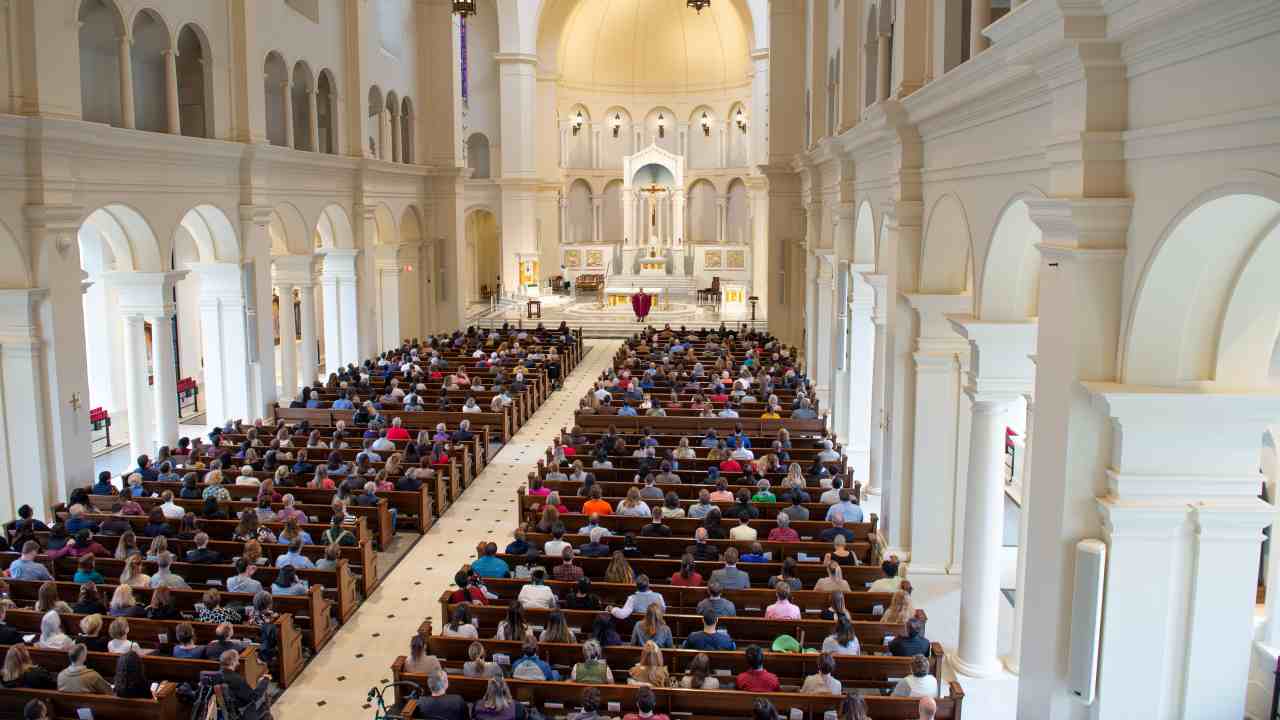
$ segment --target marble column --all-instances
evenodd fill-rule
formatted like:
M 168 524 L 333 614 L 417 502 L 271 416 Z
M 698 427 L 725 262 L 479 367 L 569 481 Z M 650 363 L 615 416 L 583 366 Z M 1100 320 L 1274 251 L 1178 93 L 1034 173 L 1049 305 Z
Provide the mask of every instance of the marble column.
M 970 57 L 975 56 L 990 46 L 989 40 L 981 33 L 991 24 L 991 0 L 973 0 L 971 4 L 970 23 Z
M 286 398 L 293 398 L 298 388 L 297 365 L 297 337 L 293 307 L 295 286 L 291 283 L 277 284 L 279 303 L 279 319 L 281 378 L 281 387 Z
M 175 448 L 178 438 L 178 405 L 176 393 L 176 370 L 173 325 L 173 306 L 168 306 L 162 313 L 154 314 L 147 318 L 152 327 L 152 366 L 154 381 L 152 389 L 155 421 L 155 447 L 165 446 Z
M 379 352 L 399 347 L 401 339 L 400 298 L 401 266 L 398 259 L 399 247 L 395 245 L 382 245 L 375 248 L 375 270 L 377 274 L 378 290 L 377 300 L 380 318 L 379 337 Z
M 727 242 L 727 195 L 717 195 L 716 202 L 716 214 L 717 242 L 723 244 Z
M 592 231 L 591 242 L 596 243 L 601 243 L 603 238 L 602 231 L 602 211 L 603 195 L 591 195 L 592 222 Z
M 873 319 L 874 291 L 856 271 L 851 278 L 852 303 L 849 308 L 849 357 L 848 378 L 849 382 L 848 403 L 849 429 L 845 444 L 845 450 L 853 477 L 866 485 L 870 476 L 870 439 L 872 431 L 872 393 L 874 352 L 876 329 Z
M 130 454 L 132 458 L 151 453 L 151 439 L 147 427 L 146 409 L 147 371 L 145 351 L 146 343 L 143 317 L 138 314 L 124 315 L 123 321 L 124 329 L 122 341 L 124 345 L 127 422 L 130 445 Z
M 1009 654 L 1003 658 L 1005 667 L 1013 674 L 1018 674 L 1020 670 L 1020 662 L 1022 626 L 1026 620 L 1025 607 L 1025 592 L 1028 527 L 1030 514 L 1028 510 L 1032 488 L 1030 469 L 1034 423 L 1034 392 L 1024 393 L 1026 409 L 1025 441 L 1021 463 L 1022 469 L 1018 543 L 1015 582 L 1013 635 Z
M 299 285 L 301 312 L 301 377 L 300 386 L 308 385 L 317 379 L 318 369 L 317 331 L 315 307 L 315 283 L 309 280 Z
M 176 51 L 167 48 L 163 53 L 165 61 L 166 103 L 167 133 L 177 135 L 181 135 L 179 96 L 176 63 Z
M 329 249 L 324 252 L 324 263 L 321 279 L 325 318 L 325 363 L 326 373 L 333 373 L 340 367 L 360 361 L 358 350 L 359 331 L 357 318 L 358 312 L 356 258 L 359 251 L 352 249 Z
M 890 86 L 892 73 L 891 54 L 891 44 L 890 35 L 883 33 L 879 33 L 876 48 L 877 55 L 876 96 L 877 102 L 885 100 L 889 97 Z
M 175 283 L 187 275 L 188 270 L 169 272 L 146 272 L 120 271 L 104 273 L 104 278 L 116 291 L 124 324 L 123 342 L 125 358 L 126 394 L 131 451 L 135 457 L 142 454 L 152 454 L 157 445 L 175 445 L 177 440 L 177 409 L 175 356 L 174 351 L 172 291 Z M 144 327 L 145 320 L 151 322 L 152 336 L 151 343 L 152 355 L 151 368 L 147 367 L 146 354 L 147 344 Z M 150 391 L 153 411 L 154 432 L 149 431 L 147 395 Z M 148 378 L 154 380 L 148 388 Z
M 207 415 L 212 422 L 251 417 L 252 397 L 249 347 L 252 329 L 248 319 L 242 269 L 238 263 L 203 263 L 192 266 L 192 271 L 200 280 L 201 334 L 205 376 L 205 395 Z
M 296 150 L 293 101 L 290 81 L 285 81 L 281 83 L 283 103 L 283 112 L 285 124 L 285 147 Z
M 121 123 L 123 128 L 132 129 L 136 127 L 135 116 L 134 93 L 132 74 L 131 47 L 131 39 L 126 36 L 120 36 L 118 40 L 118 56 L 120 91 L 121 115 Z
M 832 406 L 831 389 L 834 382 L 834 336 L 836 332 L 834 321 L 836 313 L 835 302 L 834 264 L 835 260 L 834 252 L 830 250 L 821 250 L 816 253 L 817 261 L 817 276 L 815 286 L 815 296 L 817 316 L 815 324 L 815 355 L 813 365 L 814 380 L 821 415 L 830 415 Z
M 311 88 L 307 90 L 308 104 L 308 129 L 309 149 L 314 152 L 320 152 L 318 113 L 317 92 L 315 88 Z
M 53 471 L 45 459 L 46 447 L 54 442 L 43 433 L 44 382 L 42 378 L 41 359 L 43 349 L 37 319 L 40 305 L 48 295 L 45 289 L 0 290 L 0 388 L 0 413 L 4 414 L 0 426 L 0 440 L 6 449 L 0 460 L 0 512 L 7 512 L 7 517 L 17 517 L 17 509 L 25 504 L 35 508 L 37 517 L 47 518 L 47 509 L 63 498 L 51 489 Z M 82 405 L 89 403 L 86 395 L 76 399 Z

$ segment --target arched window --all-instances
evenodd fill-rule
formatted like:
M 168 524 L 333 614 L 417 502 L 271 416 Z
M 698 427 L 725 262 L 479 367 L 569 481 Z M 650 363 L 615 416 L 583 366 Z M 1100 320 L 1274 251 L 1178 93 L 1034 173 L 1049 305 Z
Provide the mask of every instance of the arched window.
M 337 154 L 338 150 L 337 146 L 336 109 L 337 95 L 330 71 L 326 69 L 321 71 L 317 83 L 317 116 L 319 139 L 319 151 L 328 154 Z
M 84 0 L 78 12 L 79 30 L 80 79 L 83 120 L 108 124 L 118 127 L 122 126 L 121 86 L 119 69 L 120 47 L 126 35 L 119 12 L 113 3 L 105 0 Z
M 385 115 L 387 124 L 385 146 L 383 159 L 395 162 L 400 162 L 402 148 L 401 144 L 402 140 L 400 132 L 400 109 L 398 95 L 393 91 L 388 91 L 386 101 Z
M 211 67 L 211 60 L 208 56 L 203 35 L 191 24 L 183 27 L 178 36 L 176 65 L 178 86 L 180 130 L 184 136 L 209 138 L 213 136 L 212 117 L 212 105 L 209 92 L 210 84 L 207 79 L 207 73 Z
M 311 104 L 310 96 L 313 86 L 313 77 L 309 67 L 304 61 L 299 61 L 294 66 L 290 88 L 293 132 L 294 148 L 301 150 L 314 150 L 310 137 L 311 117 Z
M 371 158 L 382 158 L 386 155 L 384 149 L 386 134 L 383 128 L 384 123 L 383 118 L 384 110 L 382 93 L 378 85 L 372 85 L 369 91 L 366 130 L 366 150 Z
M 472 179 L 486 179 L 491 177 L 490 170 L 490 148 L 488 138 L 482 133 L 474 133 L 467 140 L 467 167 L 473 170 Z
M 877 102 L 876 87 L 878 72 L 878 43 L 879 39 L 877 31 L 878 19 L 877 9 L 873 4 L 869 11 L 866 29 L 865 56 L 865 61 L 864 109 L 870 107 Z
M 414 114 L 412 101 L 407 97 L 401 101 L 401 159 L 403 163 L 411 165 L 414 161 Z
M 157 132 L 168 132 L 165 51 L 170 49 L 168 31 L 158 16 L 152 10 L 142 10 L 134 19 L 130 54 L 131 61 L 135 122 L 136 129 Z
M 286 93 L 290 92 L 289 74 L 286 64 L 279 53 L 272 51 L 267 55 L 264 65 L 264 81 L 266 128 L 267 138 L 271 145 L 288 147 L 287 139 L 291 120 L 286 112 Z

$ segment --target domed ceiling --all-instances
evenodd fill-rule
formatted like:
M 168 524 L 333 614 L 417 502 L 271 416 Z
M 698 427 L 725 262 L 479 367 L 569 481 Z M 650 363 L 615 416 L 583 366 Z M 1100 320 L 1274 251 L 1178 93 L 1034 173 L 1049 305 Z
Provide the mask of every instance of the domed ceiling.
M 699 14 L 688 8 L 685 0 L 579 0 L 568 14 L 560 37 L 559 68 L 564 85 L 604 92 L 634 93 L 705 92 L 743 85 L 749 81 L 750 57 L 748 20 L 731 0 L 716 0 Z

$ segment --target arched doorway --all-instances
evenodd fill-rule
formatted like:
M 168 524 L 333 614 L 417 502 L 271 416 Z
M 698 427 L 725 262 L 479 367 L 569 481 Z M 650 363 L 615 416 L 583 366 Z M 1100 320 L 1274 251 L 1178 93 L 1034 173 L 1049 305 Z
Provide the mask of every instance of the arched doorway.
M 212 69 L 212 62 L 203 33 L 193 23 L 182 27 L 178 37 L 178 55 L 176 59 L 178 82 L 180 131 L 184 136 L 208 138 L 213 136 L 212 106 L 209 75 Z
M 467 291 L 468 300 L 472 302 L 485 299 L 492 293 L 497 292 L 501 284 L 501 250 L 498 226 L 496 217 L 490 210 L 478 209 L 467 214 L 465 221 L 466 242 L 469 260 L 470 279 Z

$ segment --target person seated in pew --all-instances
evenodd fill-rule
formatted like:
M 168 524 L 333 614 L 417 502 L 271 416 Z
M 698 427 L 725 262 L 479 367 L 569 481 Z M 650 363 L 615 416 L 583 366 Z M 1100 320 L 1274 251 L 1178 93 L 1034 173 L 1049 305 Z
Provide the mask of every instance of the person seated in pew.
M 152 591 L 150 601 L 145 610 L 147 618 L 152 619 L 167 620 L 178 619 L 180 615 L 169 587 L 161 585 Z
M 130 627 L 127 619 L 123 617 L 117 617 L 111 623 L 108 631 L 111 639 L 107 644 L 107 651 L 116 654 L 121 654 L 129 652 L 136 652 L 140 650 L 140 646 L 128 638 Z
M 468 659 L 463 665 L 463 676 L 472 678 L 488 677 L 502 672 L 500 668 L 496 663 L 488 662 L 484 659 L 485 655 L 484 646 L 479 642 L 472 642 L 468 647 Z M 421 652 L 425 653 L 425 641 L 421 641 L 421 636 L 414 636 L 421 645 Z M 409 665 L 406 660 L 405 670 L 411 672 L 426 672 L 422 670 L 409 670 Z M 413 654 L 413 644 L 411 640 L 411 658 Z M 433 659 L 435 656 L 425 656 Z
M 526 539 L 526 531 L 524 526 L 519 526 L 513 532 L 513 541 L 506 546 L 504 553 L 511 555 L 523 555 L 528 552 L 530 545 Z M 483 550 L 484 544 L 481 545 L 482 550 L 480 555 L 484 555 Z
M 537 656 L 538 648 L 537 642 L 529 635 L 523 640 L 521 657 L 512 664 L 512 677 L 528 680 L 539 680 L 558 681 L 562 677 L 549 663 Z
M 194 564 L 217 564 L 222 562 L 223 558 L 220 552 L 208 548 L 208 544 L 210 539 L 207 533 L 199 532 L 195 535 L 194 542 L 196 547 L 186 552 L 185 559 L 186 562 Z
M 96 570 L 96 562 L 94 554 L 87 554 L 80 557 L 77 564 L 77 570 L 73 577 L 73 581 L 79 584 L 83 584 L 88 582 L 101 583 L 105 583 L 105 577 Z
M 903 579 L 899 577 L 899 572 L 900 564 L 897 555 L 893 555 L 881 562 L 881 567 L 884 577 L 878 579 L 871 583 L 868 591 L 875 592 L 880 592 L 893 593 L 900 589 Z
M 80 530 L 74 532 L 74 540 L 58 549 L 52 549 L 47 553 L 51 562 L 65 556 L 76 558 L 88 555 L 94 555 L 104 557 L 110 557 L 111 553 L 93 539 L 91 530 L 83 526 Z
M 616 514 L 627 517 L 639 517 L 648 518 L 652 516 L 652 511 L 649 505 L 643 501 L 639 489 L 633 486 L 629 489 L 627 494 L 623 501 L 619 503 Z
M 703 577 L 695 568 L 695 560 L 693 555 L 686 551 L 681 558 L 681 567 L 669 578 L 669 584 L 681 587 L 701 587 L 703 584 Z
M 633 614 L 644 614 L 650 605 L 656 605 L 665 612 L 666 606 L 664 597 L 659 593 L 650 589 L 649 578 L 644 573 L 635 577 L 636 591 L 629 595 L 625 603 L 620 607 L 609 606 L 605 609 L 617 619 L 624 619 Z
M 582 647 L 584 661 L 574 664 L 571 670 L 570 678 L 573 682 L 588 684 L 610 684 L 614 682 L 614 678 L 610 668 L 603 658 L 603 651 L 599 642 L 592 640 L 587 640 Z
M 23 633 L 13 626 L 5 622 L 5 616 L 10 604 L 0 604 L 0 645 L 10 645 L 23 643 Z M 7 597 L 7 587 L 5 594 Z
M 831 653 L 837 655 L 856 655 L 861 653 L 860 643 L 854 631 L 854 627 L 847 615 L 836 615 L 835 620 L 835 628 L 832 634 L 824 638 L 821 649 L 825 653 Z
M 570 627 L 563 612 L 554 609 L 548 616 L 546 625 L 539 635 L 538 642 L 564 643 L 573 644 L 577 643 L 576 629 Z
M 294 565 L 286 565 L 278 569 L 270 590 L 271 594 L 295 596 L 307 595 L 309 583 L 297 575 Z
M 841 694 L 843 690 L 842 683 L 835 676 L 836 666 L 833 656 L 829 653 L 822 653 L 818 659 L 817 672 L 806 677 L 799 691 L 804 694 Z
M 489 599 L 479 581 L 479 576 L 474 573 L 470 566 L 466 565 L 455 574 L 454 579 L 455 589 L 450 596 L 450 603 L 469 603 L 481 605 L 488 604 Z
M 666 687 L 669 675 L 659 646 L 652 641 L 647 641 L 643 645 L 639 660 L 628 672 L 627 685 L 642 685 L 650 687 Z
M 771 555 L 765 552 L 760 542 L 753 542 L 748 553 L 742 553 L 739 558 L 740 562 L 761 563 L 771 561 Z
M 171 571 L 173 556 L 167 551 L 162 551 L 156 559 L 157 569 L 156 573 L 150 578 L 149 585 L 152 588 L 166 587 L 178 589 L 190 589 L 185 579 Z
M 767 538 L 770 542 L 795 542 L 800 540 L 800 536 L 795 530 L 790 527 L 793 518 L 788 514 L 784 512 L 779 512 L 776 518 L 776 527 L 771 529 Z
M 861 564 L 856 554 L 850 551 L 845 537 L 841 535 L 836 535 L 833 540 L 834 547 L 833 551 L 827 553 L 824 559 L 828 559 L 834 561 L 843 566 L 856 566 Z
M 665 493 L 656 486 L 657 478 L 652 472 L 645 474 L 643 487 L 640 490 L 640 497 L 645 500 L 651 500 L 662 501 L 665 497 Z
M 695 609 L 697 613 L 703 615 L 705 620 L 708 611 L 719 617 L 736 615 L 736 608 L 733 602 L 721 596 L 725 587 L 715 578 L 713 573 L 713 577 L 707 586 L 709 596 L 699 602 Z
M 652 690 L 646 687 L 637 692 L 636 699 L 636 712 L 629 713 L 624 716 L 622 720 L 670 720 L 666 714 L 654 712 L 657 704 L 657 700 L 655 695 Z
M 189 659 L 204 659 L 206 647 L 195 644 L 195 634 L 193 626 L 189 623 L 184 622 L 177 625 L 174 630 L 175 642 L 172 652 L 173 657 Z
M 772 492 L 770 484 L 768 480 L 763 478 L 756 482 L 756 491 L 751 497 L 751 502 L 756 503 L 773 503 L 777 502 L 777 496 Z
M 559 581 L 575 582 L 584 575 L 583 569 L 574 563 L 575 550 L 566 543 L 560 554 L 562 562 L 553 569 L 553 578 Z
M 929 672 L 929 663 L 924 654 L 916 654 L 911 657 L 911 674 L 900 679 L 894 688 L 892 695 L 896 697 L 937 697 L 939 690 L 938 679 Z
M 850 592 L 851 590 L 848 581 L 844 579 L 840 565 L 838 563 L 829 560 L 825 564 L 827 575 L 815 582 L 814 590 L 820 592 Z
M 838 501 L 829 507 L 825 519 L 831 521 L 836 514 L 841 515 L 846 522 L 857 523 L 863 522 L 863 510 L 852 496 L 852 491 L 848 489 L 842 489 L 838 494 Z
M 775 585 L 776 601 L 767 607 L 765 613 L 765 619 L 790 620 L 797 620 L 801 618 L 801 609 L 791 601 L 791 586 L 784 582 L 780 582 Z
M 551 609 L 555 607 L 555 597 L 553 591 L 545 585 L 546 575 L 545 569 L 539 566 L 532 568 L 529 578 L 530 582 L 522 587 L 518 595 L 518 599 L 525 609 L 535 608 L 546 609 Z
M 255 686 L 249 686 L 243 676 L 238 672 L 240 661 L 239 649 L 226 649 L 218 655 L 221 683 L 226 686 L 226 699 L 233 709 L 238 712 L 241 720 L 263 720 L 271 717 L 268 708 L 268 693 L 272 678 L 270 674 L 264 673 Z
M 644 619 L 634 624 L 631 639 L 631 645 L 642 646 L 648 642 L 654 642 L 658 647 L 669 648 L 673 647 L 673 638 L 671 630 L 664 620 L 662 609 L 655 603 L 646 607 Z
M 563 608 L 575 610 L 600 610 L 602 604 L 599 596 L 591 592 L 591 580 L 586 577 L 580 577 L 573 588 L 567 591 L 560 603 Z
M 115 588 L 107 613 L 112 617 L 145 617 L 146 612 L 145 607 L 136 602 L 132 586 L 122 583 Z
M 612 531 L 608 528 L 600 524 L 600 514 L 592 514 L 588 516 L 588 520 L 586 524 L 578 530 L 576 534 L 590 537 L 594 530 L 599 529 L 603 531 L 601 535 L 605 537 L 613 535 Z
M 757 645 L 751 645 L 746 649 L 745 654 L 748 670 L 739 673 L 735 679 L 735 686 L 737 690 L 759 693 L 780 691 L 780 684 L 776 675 L 764 669 L 764 653 Z
M 472 570 L 481 577 L 504 578 L 510 576 L 510 566 L 501 558 L 497 557 L 498 549 L 496 543 L 490 542 L 485 545 L 484 555 L 472 562 Z
M 168 539 L 164 536 L 154 536 L 143 559 L 149 562 L 153 562 L 157 560 L 160 554 L 168 550 Z
M 60 672 L 57 677 L 57 688 L 59 692 L 78 693 L 112 694 L 112 688 L 102 677 L 99 673 L 85 665 L 88 651 L 83 644 L 75 644 L 68 649 L 69 666 Z
M 745 489 L 741 489 L 737 493 L 734 506 L 723 512 L 724 517 L 736 518 L 755 519 L 759 517 L 759 510 L 751 504 L 751 495 L 749 491 Z
M 18 641 L 4 644 L 11 645 L 6 654 L 0 676 L 0 686 L 7 688 L 35 689 L 52 690 L 57 688 L 57 678 L 46 669 L 33 663 L 28 650 L 19 636 Z
M 825 542 L 834 542 L 835 537 L 843 537 L 846 542 L 853 542 L 856 537 L 854 533 L 845 527 L 845 518 L 842 514 L 837 512 L 828 516 L 828 520 L 832 523 L 832 527 L 824 529 L 819 534 L 817 538 Z
M 807 521 L 811 517 L 808 509 L 801 504 L 807 500 L 807 493 L 802 494 L 795 492 L 784 493 L 791 504 L 778 512 L 779 523 L 784 516 L 790 521 Z
M 459 424 L 458 429 L 453 432 L 450 437 L 450 441 L 454 443 L 463 443 L 468 442 L 474 438 L 474 435 L 470 429 L 471 425 L 470 420 L 464 419 Z
M 712 572 L 711 580 L 719 582 L 722 588 L 732 590 L 738 590 L 750 588 L 749 575 L 736 567 L 739 558 L 739 554 L 736 548 L 730 547 L 724 553 L 725 566 Z
M 151 683 L 147 679 L 139 653 L 135 651 L 126 652 L 118 659 L 113 684 L 114 693 L 116 697 L 123 698 L 148 699 L 152 698 Z
M 97 479 L 91 487 L 90 492 L 93 495 L 106 496 L 117 494 L 117 490 L 111 481 L 112 476 L 110 470 L 104 470 L 98 473 Z
M 718 547 L 708 542 L 708 538 L 712 530 L 720 530 L 719 527 L 708 528 L 704 520 L 704 525 L 695 529 L 694 536 L 694 543 L 685 550 L 692 554 L 696 561 L 714 561 L 719 559 L 720 553 Z M 708 515 L 707 519 L 715 516 L 718 524 L 718 509 L 713 509 L 713 515 Z
M 446 637 L 456 637 L 474 639 L 478 638 L 478 629 L 476 621 L 472 615 L 468 604 L 460 604 L 455 607 L 451 614 L 449 621 L 443 626 L 441 634 Z
M 768 581 L 768 586 L 772 587 L 776 587 L 779 582 L 787 584 L 793 592 L 801 590 L 803 586 L 801 580 L 796 574 L 796 569 L 798 564 L 795 558 L 789 557 L 783 559 L 782 566 L 779 575 L 771 576 Z
M 909 657 L 915 655 L 921 655 L 928 657 L 930 653 L 930 643 L 924 635 L 925 624 L 923 620 L 918 617 L 913 617 L 906 621 L 907 635 L 895 637 L 888 645 L 890 654 L 897 657 Z
M 253 578 L 256 568 L 256 563 L 250 561 L 243 556 L 236 559 L 235 564 L 236 574 L 226 581 L 226 587 L 229 592 L 239 592 L 255 594 L 263 589 L 261 583 Z
M 606 501 L 602 499 L 603 492 L 599 486 L 592 486 L 589 492 L 589 499 L 583 505 L 582 512 L 588 515 L 605 516 L 613 514 L 613 507 Z
M 664 515 L 660 512 L 655 512 L 651 517 L 649 523 L 642 527 L 640 535 L 644 537 L 671 537 L 673 533 L 672 529 L 663 522 Z
M 755 541 L 758 537 L 758 533 L 756 529 L 750 525 L 750 518 L 742 514 L 738 514 L 738 525 L 729 530 L 729 538 L 735 541 Z

